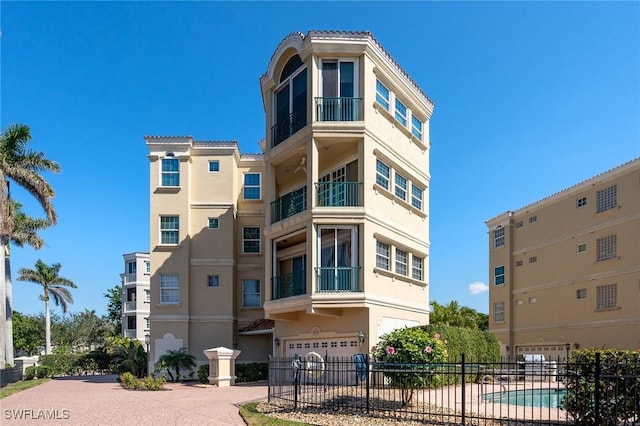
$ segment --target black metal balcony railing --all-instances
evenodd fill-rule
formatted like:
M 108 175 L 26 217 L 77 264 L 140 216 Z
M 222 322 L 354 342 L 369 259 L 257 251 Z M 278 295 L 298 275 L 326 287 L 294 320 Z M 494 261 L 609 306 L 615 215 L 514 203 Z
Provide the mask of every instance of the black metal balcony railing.
M 276 300 L 288 297 L 306 294 L 306 274 L 304 270 L 297 272 L 275 277 L 272 278 L 272 300 Z
M 316 104 L 317 120 L 320 121 L 361 121 L 360 106 L 362 98 L 344 97 L 315 97 Z
M 317 205 L 324 207 L 333 207 L 337 206 L 350 207 L 363 206 L 362 183 L 360 182 L 320 182 L 315 184 L 317 196 Z
M 359 283 L 360 267 L 316 267 L 317 279 L 317 287 L 316 292 L 321 293 L 350 292 L 361 292 L 362 290 Z
M 302 190 L 294 191 L 296 192 L 286 194 L 271 203 L 271 222 L 272 224 L 292 216 L 303 211 L 307 210 L 307 194 L 306 187 L 303 187 Z
M 272 148 L 276 146 L 283 141 L 301 129 L 306 126 L 307 112 L 306 107 L 292 113 L 284 119 L 276 123 L 271 129 L 272 136 L 271 147 Z

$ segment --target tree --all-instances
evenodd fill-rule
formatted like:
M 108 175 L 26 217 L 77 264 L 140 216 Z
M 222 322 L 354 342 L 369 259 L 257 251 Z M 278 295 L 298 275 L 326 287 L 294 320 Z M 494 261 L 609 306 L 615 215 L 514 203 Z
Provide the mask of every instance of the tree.
M 113 350 L 113 354 L 119 366 L 120 373 L 129 372 L 139 378 L 144 376 L 146 373 L 146 365 L 147 355 L 140 342 L 134 339 L 126 339 L 123 342 L 115 346 Z
M 14 340 L 14 345 L 16 352 L 24 352 L 28 357 L 38 353 L 38 349 L 44 346 L 45 339 L 44 334 L 44 319 L 36 316 L 22 314 L 15 310 L 13 314 Z
M 109 289 L 102 295 L 108 299 L 106 320 L 108 321 L 112 328 L 111 332 L 113 336 L 118 336 L 122 335 L 122 286 L 117 285 Z
M 11 181 L 17 184 L 33 196 L 44 210 L 48 224 L 55 224 L 57 220 L 52 200 L 55 194 L 52 188 L 41 175 L 42 171 L 59 172 L 60 168 L 57 163 L 44 157 L 43 153 L 27 149 L 27 145 L 31 138 L 29 126 L 18 124 L 14 124 L 7 127 L 0 137 L 0 278 L 2 282 L 0 289 L 0 328 L 3 332 L 4 338 L 0 340 L 0 365 L 13 364 L 13 358 L 12 289 L 10 263 L 8 246 L 16 229 L 15 222 L 16 209 L 11 197 L 10 188 Z M 29 240 L 25 240 L 26 244 L 31 244 Z
M 454 300 L 445 305 L 441 305 L 435 300 L 431 302 L 430 324 L 437 325 L 445 325 L 464 328 L 484 330 L 488 330 L 488 315 L 479 312 L 469 307 L 460 306 L 458 302 Z
M 196 368 L 195 357 L 187 352 L 185 347 L 177 350 L 168 350 L 165 355 L 160 356 L 158 363 L 162 368 L 166 368 L 168 374 L 173 382 L 180 379 L 180 369 L 182 368 L 187 369 Z M 171 372 L 171 369 L 174 369 L 176 374 L 175 378 Z
M 61 264 L 57 263 L 50 265 L 45 264 L 42 260 L 39 259 L 35 264 L 35 269 L 30 269 L 22 268 L 18 271 L 19 275 L 18 280 L 32 282 L 41 285 L 43 289 L 42 299 L 45 303 L 45 354 L 51 354 L 51 319 L 49 301 L 52 298 L 56 305 L 61 306 L 63 313 L 67 313 L 67 307 L 69 303 L 73 303 L 73 298 L 68 288 L 77 288 L 77 286 L 70 280 L 59 275 Z

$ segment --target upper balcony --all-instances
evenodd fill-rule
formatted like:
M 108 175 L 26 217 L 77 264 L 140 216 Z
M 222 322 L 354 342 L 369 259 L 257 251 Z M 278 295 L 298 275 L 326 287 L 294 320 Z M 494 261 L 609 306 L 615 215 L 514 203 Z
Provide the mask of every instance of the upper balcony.
M 363 187 L 362 182 L 319 182 L 315 184 L 317 197 L 317 206 L 322 207 L 363 207 Z
M 272 300 L 276 300 L 284 298 L 306 294 L 306 279 L 305 270 L 295 272 L 272 278 Z
M 302 108 L 296 111 L 295 111 L 276 123 L 271 129 L 271 148 L 276 146 L 306 126 L 307 122 L 307 108 Z
M 137 306 L 136 301 L 126 301 L 124 305 L 124 311 L 127 312 L 135 311 Z
M 361 109 L 362 98 L 346 97 L 315 97 L 316 107 L 316 113 L 317 121 L 358 121 L 362 120 Z
M 271 224 L 275 223 L 299 213 L 307 210 L 307 192 L 306 187 L 303 187 L 298 190 L 290 192 L 277 199 L 277 200 L 271 203 Z

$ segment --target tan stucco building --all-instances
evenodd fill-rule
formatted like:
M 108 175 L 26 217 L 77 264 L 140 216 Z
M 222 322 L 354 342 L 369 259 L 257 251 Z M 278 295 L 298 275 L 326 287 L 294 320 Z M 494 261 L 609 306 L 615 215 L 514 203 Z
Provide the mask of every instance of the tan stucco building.
M 368 350 L 382 334 L 402 326 L 429 323 L 429 122 L 435 105 L 368 32 L 315 32 L 290 34 L 278 45 L 260 81 L 264 108 L 266 138 L 260 143 L 261 154 L 241 154 L 236 142 L 199 142 L 190 137 L 146 137 L 150 160 L 151 298 L 152 361 L 170 349 L 184 346 L 204 364 L 203 349 L 221 346 L 242 350 L 239 361 L 264 361 L 269 354 L 293 356 L 315 352 L 323 356 L 348 356 Z
M 504 355 L 515 356 L 540 352 L 547 357 L 564 357 L 574 348 L 616 348 L 634 350 L 640 348 L 640 162 L 639 158 L 515 211 L 508 211 L 486 222 L 489 236 L 490 316 L 489 329 L 497 335 Z

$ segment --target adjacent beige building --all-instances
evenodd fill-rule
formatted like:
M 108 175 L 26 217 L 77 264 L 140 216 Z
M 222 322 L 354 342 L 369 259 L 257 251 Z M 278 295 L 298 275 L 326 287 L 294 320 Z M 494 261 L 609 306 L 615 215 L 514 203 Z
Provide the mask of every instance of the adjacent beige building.
M 150 306 L 150 269 L 149 253 L 145 252 L 135 252 L 123 255 L 124 263 L 124 271 L 121 275 L 122 291 L 122 333 L 123 337 L 136 339 L 145 344 L 150 330 L 149 324 Z
M 508 211 L 486 222 L 489 236 L 490 310 L 490 330 L 496 334 L 502 346 L 503 355 L 516 356 L 541 352 L 547 357 L 564 357 L 574 348 L 616 348 L 634 350 L 640 348 L 640 157 L 516 211 Z
M 184 346 L 204 364 L 203 349 L 221 346 L 242 350 L 239 361 L 263 361 L 271 354 L 291 356 L 315 352 L 322 356 L 346 356 L 368 351 L 381 335 L 396 328 L 429 323 L 429 123 L 433 110 L 433 103 L 369 32 L 314 32 L 289 34 L 277 47 L 260 82 L 265 113 L 265 140 L 261 141 L 261 154 L 241 154 L 236 142 L 201 142 L 189 137 L 146 137 L 150 160 L 151 226 L 151 307 L 152 361 L 170 349 Z

